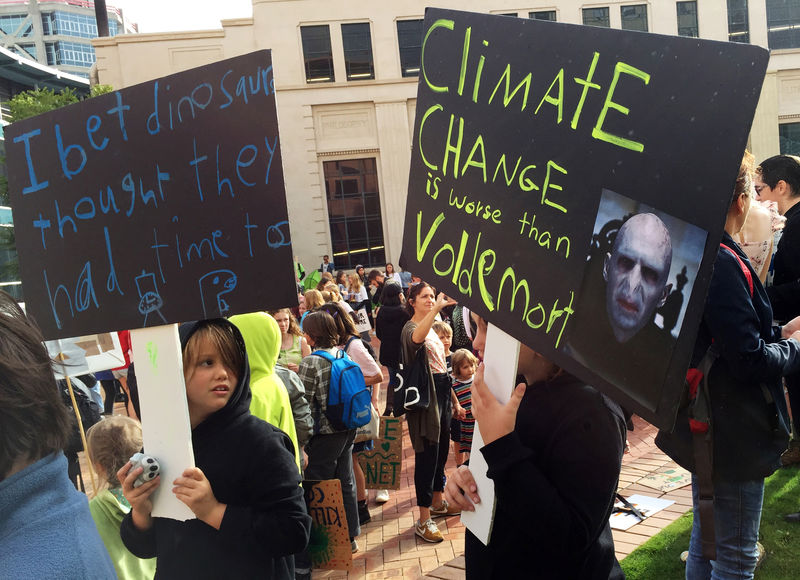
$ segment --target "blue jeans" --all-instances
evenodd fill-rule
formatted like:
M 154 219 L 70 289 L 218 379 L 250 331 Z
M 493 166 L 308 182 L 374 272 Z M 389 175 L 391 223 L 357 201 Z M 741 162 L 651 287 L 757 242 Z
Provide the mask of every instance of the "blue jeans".
M 701 528 L 699 517 L 694 517 L 686 570 L 686 580 L 705 580 L 752 579 L 757 559 L 757 542 L 763 501 L 764 479 L 740 482 L 728 481 L 714 483 L 714 521 L 716 548 L 716 560 L 710 561 L 702 557 L 701 538 Z M 698 489 L 694 474 L 692 480 L 692 490 L 694 513 L 698 514 Z

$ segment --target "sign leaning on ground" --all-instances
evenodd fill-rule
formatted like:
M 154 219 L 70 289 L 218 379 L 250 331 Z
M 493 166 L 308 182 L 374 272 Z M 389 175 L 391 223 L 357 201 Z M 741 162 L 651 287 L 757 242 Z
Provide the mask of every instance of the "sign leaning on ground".
M 364 475 L 366 489 L 400 489 L 402 464 L 402 418 L 382 416 L 380 420 L 380 427 L 379 438 L 374 441 L 373 449 L 359 452 L 357 458 Z
M 280 307 L 297 302 L 291 275 L 264 283 L 264 272 L 291 272 L 293 266 L 276 113 L 270 51 L 260 51 L 117 91 L 11 125 L 6 129 L 6 145 L 16 238 L 26 302 L 48 339 L 68 337 L 113 330 L 138 328 Z
M 751 46 L 436 9 L 426 11 L 403 247 L 409 269 L 516 338 L 663 429 L 672 425 L 732 192 L 767 64 L 768 51 Z

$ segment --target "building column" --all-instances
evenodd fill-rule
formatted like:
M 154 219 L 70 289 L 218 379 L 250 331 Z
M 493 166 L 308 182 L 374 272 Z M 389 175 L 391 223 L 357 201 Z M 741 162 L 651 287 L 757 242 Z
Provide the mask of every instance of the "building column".
M 390 102 L 376 102 L 375 107 L 380 153 L 379 164 L 381 183 L 381 206 L 387 262 L 391 262 L 396 265 L 399 260 L 402 243 L 411 152 L 411 134 L 408 104 L 406 100 Z

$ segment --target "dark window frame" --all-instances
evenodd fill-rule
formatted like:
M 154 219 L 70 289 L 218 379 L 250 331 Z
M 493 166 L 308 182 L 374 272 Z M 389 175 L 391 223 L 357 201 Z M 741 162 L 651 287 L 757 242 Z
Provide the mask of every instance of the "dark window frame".
M 342 23 L 340 28 L 342 36 L 342 42 L 345 64 L 346 77 L 348 81 L 354 81 L 371 80 L 375 78 L 374 61 L 371 34 L 371 24 L 367 22 L 359 22 L 357 23 Z
M 548 21 L 557 22 L 557 14 L 556 10 L 539 10 L 537 11 L 530 11 L 528 14 L 528 18 L 531 19 Z
M 728 24 L 728 34 L 730 42 L 746 43 L 750 43 L 749 18 L 749 11 L 748 0 L 727 0 Z
M 625 30 L 647 32 L 649 31 L 649 26 L 647 4 L 637 4 L 635 5 L 624 5 L 620 6 L 621 29 Z M 631 23 L 639 23 L 643 21 L 644 28 L 638 27 L 631 27 Z M 635 14 L 635 17 L 631 18 L 630 14 Z
M 610 28 L 610 11 L 609 7 L 591 7 L 591 8 L 582 8 L 582 21 L 584 25 L 599 27 Z M 604 13 L 605 17 L 604 19 L 600 17 Z M 605 24 L 601 24 L 601 22 L 605 22 Z M 587 21 L 587 16 L 589 17 Z
M 324 82 L 335 82 L 333 55 L 330 38 L 330 28 L 328 24 L 320 25 L 305 25 L 300 27 L 306 82 L 312 84 Z M 324 32 L 325 34 L 314 34 Z
M 697 0 L 684 0 L 676 2 L 677 26 L 677 32 L 679 36 L 699 38 L 699 25 L 697 9 Z
M 362 158 L 323 162 L 323 172 L 325 183 L 327 208 L 334 262 L 339 269 L 351 269 L 360 264 L 366 268 L 377 267 L 383 268 L 386 262 L 386 254 L 376 157 Z
M 412 19 L 410 20 L 398 20 L 396 24 L 398 39 L 398 48 L 400 60 L 401 73 L 402 77 L 419 77 L 421 66 L 421 51 L 423 38 L 424 24 L 423 19 Z M 419 28 L 418 34 L 413 30 L 414 26 Z

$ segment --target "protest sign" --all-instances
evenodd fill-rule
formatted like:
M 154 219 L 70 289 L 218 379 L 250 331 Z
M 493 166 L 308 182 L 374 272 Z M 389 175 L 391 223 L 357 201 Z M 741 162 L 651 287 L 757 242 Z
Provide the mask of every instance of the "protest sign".
M 310 554 L 313 568 L 351 570 L 352 566 L 352 554 L 349 530 L 345 512 L 341 487 L 341 482 L 337 479 L 318 481 L 303 481 L 304 494 L 309 515 L 312 519 L 312 527 L 308 550 Z
M 402 459 L 402 419 L 393 417 L 381 416 L 379 439 L 375 440 L 373 449 L 359 452 L 357 458 L 365 477 L 365 488 L 370 489 L 399 489 L 401 481 Z
M 426 11 L 403 246 L 408 269 L 563 368 L 585 380 L 659 427 L 671 428 L 733 189 L 769 56 L 760 47 L 436 9 Z M 644 270 L 646 292 L 634 297 L 620 289 L 631 282 L 619 253 L 622 246 L 643 249 L 652 265 Z
M 126 363 L 117 332 L 112 332 L 50 341 L 46 341 L 45 345 L 51 358 L 59 362 L 53 367 L 57 378 L 68 376 L 72 377 L 87 373 L 94 373 L 119 367 L 125 366 Z
M 282 169 L 270 51 L 260 51 L 116 91 L 10 125 L 5 131 L 9 181 L 21 275 L 27 304 L 48 339 L 76 336 L 115 329 L 130 329 L 286 306 L 297 302 L 291 274 L 293 266 Z M 263 283 L 265 272 L 287 272 Z

